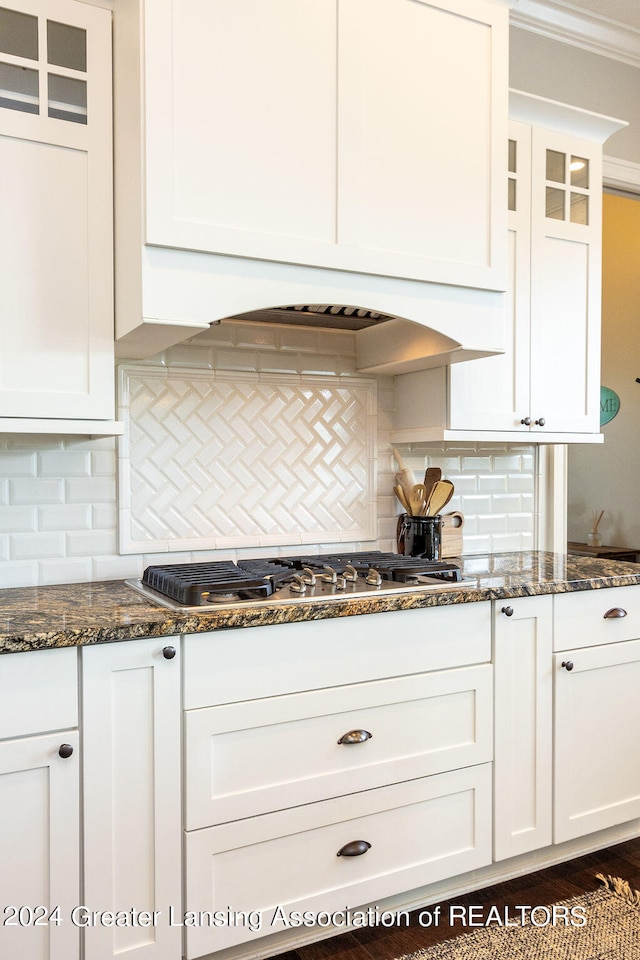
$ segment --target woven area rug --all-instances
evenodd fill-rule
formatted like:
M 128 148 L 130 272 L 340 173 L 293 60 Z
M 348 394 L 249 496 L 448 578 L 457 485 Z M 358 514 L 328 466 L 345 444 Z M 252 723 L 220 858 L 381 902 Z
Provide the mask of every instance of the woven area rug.
M 538 907 L 522 922 L 514 925 L 494 924 L 406 956 L 399 960 L 640 960 L 640 894 L 619 878 L 598 876 L 604 887 L 595 891 L 546 907 Z

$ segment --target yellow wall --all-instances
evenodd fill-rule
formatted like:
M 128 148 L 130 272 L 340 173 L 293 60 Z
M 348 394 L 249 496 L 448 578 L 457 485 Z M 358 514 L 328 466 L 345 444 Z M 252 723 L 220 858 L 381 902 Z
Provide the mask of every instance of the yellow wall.
M 600 526 L 603 543 L 640 549 L 640 384 L 635 381 L 640 375 L 640 199 L 605 194 L 603 218 L 602 375 L 602 384 L 614 390 L 620 398 L 620 410 L 616 417 L 602 428 L 605 438 L 603 446 L 571 445 L 569 452 L 568 513 L 568 539 L 583 541 L 589 531 L 593 511 L 606 510 Z

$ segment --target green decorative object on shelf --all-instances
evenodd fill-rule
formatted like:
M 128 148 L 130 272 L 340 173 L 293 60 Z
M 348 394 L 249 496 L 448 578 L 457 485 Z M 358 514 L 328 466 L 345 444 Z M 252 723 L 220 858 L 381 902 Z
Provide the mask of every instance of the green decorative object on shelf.
M 601 386 L 600 397 L 600 424 L 601 426 L 611 421 L 617 414 L 620 408 L 620 397 L 610 388 Z

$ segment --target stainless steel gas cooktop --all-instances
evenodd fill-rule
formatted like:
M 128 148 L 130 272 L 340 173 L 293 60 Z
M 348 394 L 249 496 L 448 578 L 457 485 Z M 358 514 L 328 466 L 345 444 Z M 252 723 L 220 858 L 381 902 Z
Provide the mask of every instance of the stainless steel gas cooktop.
M 146 569 L 141 580 L 127 580 L 127 584 L 151 601 L 170 609 L 183 611 L 220 609 L 245 603 L 269 603 L 322 601 L 413 592 L 417 589 L 439 589 L 470 586 L 470 582 L 463 580 L 458 565 L 444 561 L 434 561 L 378 551 L 243 560 L 236 563 L 224 561 L 151 566 Z

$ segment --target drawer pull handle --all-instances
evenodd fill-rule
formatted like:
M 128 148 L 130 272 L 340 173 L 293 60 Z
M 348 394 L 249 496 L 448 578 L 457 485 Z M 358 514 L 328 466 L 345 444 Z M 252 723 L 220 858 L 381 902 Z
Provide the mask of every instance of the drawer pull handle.
M 501 608 L 501 612 L 505 614 L 508 617 L 512 617 L 514 612 L 513 607 L 509 606 L 506 606 Z
M 58 752 L 61 758 L 66 759 L 70 757 L 73 753 L 73 745 L 66 743 L 60 745 Z
M 564 668 L 569 672 L 573 670 L 574 666 L 574 665 L 573 661 L 569 660 L 567 661 L 563 661 L 561 665 Z
M 347 745 L 363 743 L 372 738 L 372 734 L 364 729 L 355 729 L 357 730 L 352 730 L 344 734 L 337 742 L 339 744 L 343 744 Z
M 608 610 L 604 615 L 604 619 L 610 619 L 623 618 L 627 616 L 627 611 L 620 607 L 615 607 Z
M 346 844 L 337 852 L 337 856 L 344 856 L 351 857 L 360 856 L 367 852 L 371 848 L 371 844 L 369 842 L 362 840 L 355 840 Z
M 162 652 L 165 659 L 170 660 L 176 657 L 176 651 L 175 647 L 171 646 L 164 647 Z

